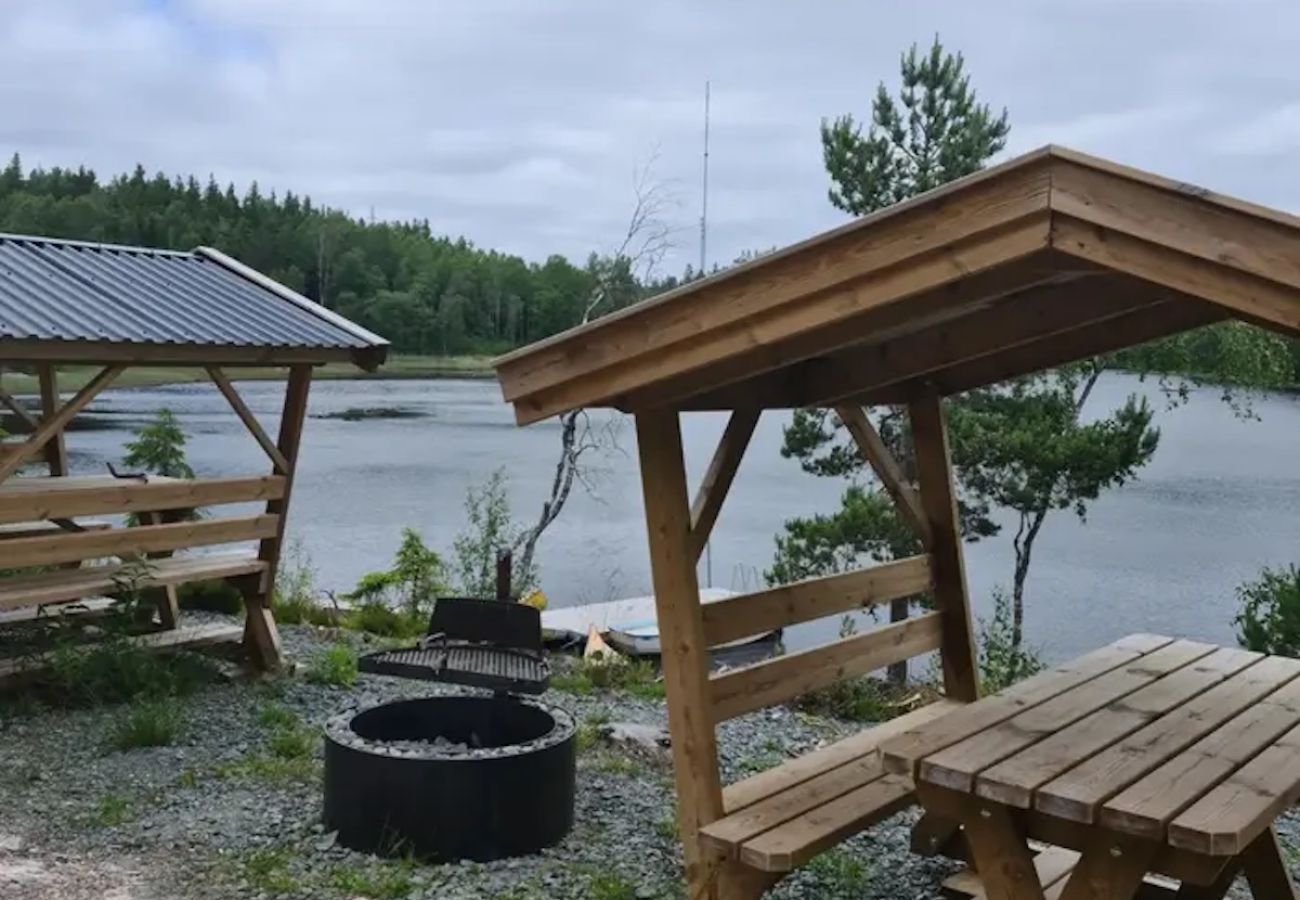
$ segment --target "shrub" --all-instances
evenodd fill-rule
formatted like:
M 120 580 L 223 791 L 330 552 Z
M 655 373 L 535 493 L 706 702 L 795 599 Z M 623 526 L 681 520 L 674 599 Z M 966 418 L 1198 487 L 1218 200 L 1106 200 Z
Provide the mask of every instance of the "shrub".
M 403 638 L 413 638 L 424 634 L 427 628 L 427 617 L 423 612 L 408 610 L 396 610 L 379 601 L 371 600 L 363 603 L 345 616 L 343 623 L 345 627 L 384 637 Z
M 1236 592 L 1242 607 L 1234 621 L 1238 631 L 1238 641 L 1243 647 L 1255 651 L 1296 657 L 1300 655 L 1300 567 L 1292 565 L 1285 569 L 1263 568 L 1258 579 L 1243 584 Z
M 903 690 L 874 678 L 862 677 L 849 679 L 806 694 L 793 701 L 791 705 L 799 711 L 811 714 L 860 722 L 881 722 L 895 717 L 898 713 L 902 693 L 909 693 L 910 689 Z
M 183 723 L 183 714 L 178 704 L 169 698 L 138 702 L 115 721 L 109 734 L 109 743 L 116 750 L 123 751 L 135 748 L 166 746 L 172 744 L 180 733 Z
M 823 890 L 828 890 L 833 896 L 861 896 L 870 881 L 870 868 L 863 859 L 844 849 L 836 848 L 823 853 L 811 860 L 808 864 L 809 871 L 814 874 Z
M 665 695 L 664 687 L 653 664 L 645 660 L 616 657 L 607 659 L 578 659 L 567 670 L 556 673 L 552 678 L 550 684 L 553 689 L 576 694 L 588 694 L 600 690 L 619 690 L 648 699 L 662 699 Z
M 408 618 L 419 619 L 427 616 L 436 597 L 446 592 L 446 570 L 440 555 L 425 545 L 419 532 L 407 526 L 402 531 L 401 542 L 389 569 L 364 575 L 348 597 L 353 600 L 385 607 L 388 600 L 397 603 Z
M 307 670 L 306 675 L 307 680 L 313 683 L 350 687 L 355 684 L 358 674 L 358 662 L 356 653 L 353 648 L 345 644 L 335 644 L 316 656 Z
M 328 626 L 336 624 L 336 615 L 319 604 L 315 582 L 315 568 L 300 538 L 295 537 L 286 548 L 277 571 L 272 598 L 272 610 L 278 622 L 284 624 L 307 624 Z
M 127 701 L 143 695 L 185 695 L 217 679 L 217 672 L 212 662 L 195 654 L 166 654 L 141 647 L 121 638 L 110 638 L 89 647 L 62 645 L 54 651 L 50 665 L 39 677 L 36 688 L 53 702 L 77 706 Z
M 243 599 L 238 589 L 224 579 L 183 584 L 176 587 L 179 606 L 183 609 L 219 613 L 229 615 L 239 615 L 243 610 Z
M 1023 644 L 1017 646 L 1013 641 L 1013 626 L 1010 600 L 1002 590 L 996 588 L 993 595 L 995 613 L 990 621 L 980 620 L 978 638 L 978 661 L 982 693 L 988 694 L 999 691 L 1044 669 L 1045 664 L 1036 650 Z

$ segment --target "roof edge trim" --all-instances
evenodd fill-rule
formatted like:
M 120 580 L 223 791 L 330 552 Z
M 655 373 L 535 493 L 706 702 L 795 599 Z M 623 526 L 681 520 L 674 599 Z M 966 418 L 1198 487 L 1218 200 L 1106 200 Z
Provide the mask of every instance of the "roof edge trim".
M 67 246 L 110 252 L 121 252 L 156 256 L 189 257 L 194 255 L 187 251 L 131 245 L 107 243 L 18 233 L 0 232 L 0 241 L 12 241 L 25 243 L 48 244 Z

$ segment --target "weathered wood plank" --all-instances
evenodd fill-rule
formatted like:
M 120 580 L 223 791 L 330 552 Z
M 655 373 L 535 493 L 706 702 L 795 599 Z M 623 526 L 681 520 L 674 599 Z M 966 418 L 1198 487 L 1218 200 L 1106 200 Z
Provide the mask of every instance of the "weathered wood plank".
M 1300 799 L 1300 774 L 1295 763 L 1300 757 L 1300 726 L 1286 733 L 1173 820 L 1168 827 L 1168 840 L 1171 845 L 1213 855 L 1226 855 L 1239 853 L 1272 824 L 1276 816 Z
M 0 541 L 0 568 L 18 568 L 95 559 L 112 556 L 123 556 L 258 539 L 275 533 L 279 517 L 262 515 L 143 526 L 96 532 L 83 532 Z
M 724 807 L 728 813 L 736 812 L 771 796 L 795 787 L 818 775 L 866 756 L 874 755 L 883 742 L 899 734 L 940 717 L 962 706 L 959 702 L 941 699 L 900 716 L 872 726 L 854 735 L 785 762 L 778 766 L 756 774 L 723 788 Z
M 1258 662 L 1261 655 L 1231 648 L 1222 648 L 1165 678 L 1132 693 L 1121 702 L 1095 712 L 1013 756 L 980 772 L 975 791 L 981 796 L 1012 806 L 1027 808 L 1032 804 L 1034 791 L 1047 782 L 1125 738 L 1163 714 Z
M 973 788 L 977 774 L 1098 710 L 1116 702 L 1123 706 L 1123 698 L 1176 670 L 1214 652 L 1216 648 L 1210 644 L 1188 641 L 1176 641 L 1135 661 L 1075 687 L 1037 706 L 927 757 L 921 764 L 921 779 L 956 790 L 969 791 Z
M 899 623 L 879 628 L 818 647 L 741 667 L 713 676 L 709 679 L 711 708 L 716 723 L 751 711 L 784 702 L 807 693 L 937 649 L 940 645 L 942 613 L 930 612 Z
M 121 563 L 9 577 L 0 582 L 0 610 L 65 602 L 112 593 L 120 589 Z M 146 581 L 148 585 L 176 584 L 256 574 L 264 569 L 264 564 L 249 554 L 211 554 L 202 556 L 166 559 L 153 563 L 151 573 Z
M 690 516 L 679 419 L 675 411 L 642 412 L 635 417 L 650 554 L 651 570 L 660 634 L 677 797 L 679 830 L 683 843 L 687 880 L 692 895 L 703 896 L 716 864 L 700 847 L 699 828 L 723 816 L 722 794 L 708 684 L 708 662 L 702 624 L 695 560 L 689 550 Z
M 1300 682 L 1299 678 L 1271 694 L 1105 803 L 1099 816 L 1102 824 L 1115 830 L 1156 839 L 1165 839 L 1167 825 L 1179 813 L 1300 722 Z
M 0 523 L 71 518 L 79 516 L 188 508 L 273 499 L 283 496 L 286 480 L 280 476 L 241 477 L 187 480 L 173 479 L 142 481 L 131 479 L 65 477 L 63 478 L 15 478 L 0 485 Z
M 856 609 L 864 609 L 931 590 L 932 584 L 929 555 L 919 555 L 855 571 L 809 579 L 749 594 L 740 595 L 704 604 L 702 610 L 705 638 L 709 646 L 718 646 L 741 638 Z
M 1152 722 L 1035 790 L 1034 807 L 1050 815 L 1086 823 L 1093 823 L 1102 803 L 1189 746 L 1252 703 L 1300 675 L 1300 661 L 1277 657 L 1267 657 L 1212 688 L 1203 691 Z
M 697 561 L 704 550 L 762 412 L 758 408 L 735 410 L 728 421 L 712 459 L 699 487 L 691 512 L 690 549 Z
M 1172 642 L 1171 638 L 1154 635 L 1132 635 L 1066 663 L 1025 679 L 976 706 L 959 708 L 932 722 L 923 723 L 884 743 L 880 748 L 887 771 L 912 775 L 923 758 L 1102 674 L 1123 665 Z
M 943 616 L 943 631 L 940 651 L 945 693 L 953 699 L 969 702 L 979 698 L 979 688 L 972 622 L 965 573 L 952 468 L 941 397 L 928 390 L 909 404 L 909 416 L 921 505 L 929 530 L 934 603 Z

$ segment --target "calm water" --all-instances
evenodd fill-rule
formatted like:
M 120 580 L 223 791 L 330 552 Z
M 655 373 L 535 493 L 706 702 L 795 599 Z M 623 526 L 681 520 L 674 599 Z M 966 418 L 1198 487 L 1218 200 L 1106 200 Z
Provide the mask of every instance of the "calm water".
M 1238 421 L 1213 391 L 1203 391 L 1178 410 L 1158 414 L 1163 439 L 1154 461 L 1137 482 L 1102 497 L 1082 524 L 1069 512 L 1052 515 L 1039 538 L 1030 577 L 1027 622 L 1030 639 L 1056 659 L 1137 630 L 1158 630 L 1223 642 L 1232 641 L 1233 589 L 1263 566 L 1300 560 L 1300 399 L 1276 394 L 1255 402 L 1260 421 Z M 559 431 L 551 422 L 517 429 L 493 381 L 334 381 L 315 385 L 310 410 L 313 417 L 354 407 L 393 406 L 421 413 L 419 418 L 351 422 L 313 418 L 307 427 L 289 527 L 311 554 L 322 588 L 345 590 L 364 572 L 385 565 L 405 524 L 418 527 L 433 547 L 448 548 L 461 523 L 465 490 L 501 466 L 509 476 L 514 510 L 524 520 L 534 517 L 552 475 Z M 538 549 L 544 588 L 554 605 L 570 605 L 651 591 L 631 420 L 622 423 L 618 450 L 599 459 L 594 494 L 576 492 Z M 832 510 L 844 484 L 808 476 L 778 453 L 786 413 L 765 415 L 723 511 L 712 544 L 712 583 L 724 588 L 753 589 L 772 556 L 773 536 L 785 517 Z M 210 385 L 108 391 L 91 409 L 103 429 L 75 432 L 69 442 L 74 471 L 104 472 L 104 460 L 120 458 L 122 441 L 160 406 L 171 407 L 191 434 L 190 461 L 201 475 L 258 472 L 268 467 L 259 449 Z M 993 586 L 1009 584 L 1012 560 L 1009 534 L 967 547 L 968 574 L 977 614 L 986 613 Z M 686 417 L 687 463 L 693 478 L 699 478 L 725 421 L 720 415 L 698 414 Z M 274 434 L 282 385 L 245 382 L 240 391 Z M 1089 408 L 1103 411 L 1144 386 L 1128 376 L 1112 375 L 1099 384 Z M 830 624 L 788 636 L 794 646 L 835 630 Z

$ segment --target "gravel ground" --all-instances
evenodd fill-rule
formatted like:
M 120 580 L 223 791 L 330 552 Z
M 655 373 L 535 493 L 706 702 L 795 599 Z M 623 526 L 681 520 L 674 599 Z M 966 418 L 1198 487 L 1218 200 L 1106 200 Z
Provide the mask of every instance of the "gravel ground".
M 320 826 L 319 755 L 285 763 L 271 749 L 278 726 L 263 713 L 268 708 L 289 710 L 316 736 L 327 719 L 350 706 L 437 692 L 435 685 L 362 675 L 353 689 L 316 685 L 296 676 L 252 682 L 236 678 L 186 698 L 183 734 L 172 746 L 119 752 L 106 750 L 105 738 L 123 707 L 44 712 L 0 721 L 0 896 L 8 900 L 149 900 L 240 898 L 436 898 L 440 900 L 566 898 L 621 900 L 680 897 L 680 856 L 672 823 L 672 784 L 666 756 L 597 745 L 579 755 L 576 828 L 561 845 L 538 855 L 488 864 L 423 865 L 381 861 L 343 849 Z M 922 900 L 940 897 L 939 886 L 952 864 L 916 857 L 906 850 L 914 812 L 899 815 L 831 852 L 784 881 L 771 896 L 784 899 L 853 897 L 865 900 Z M 779 709 L 732 720 L 718 730 L 725 779 L 740 777 L 861 727 Z M 579 724 L 606 721 L 666 725 L 663 703 L 622 694 L 576 695 L 552 692 L 544 698 L 571 711 Z M 328 642 L 307 628 L 283 628 L 288 655 L 307 661 Z M 1296 836 L 1294 823 L 1283 822 L 1283 831 Z

